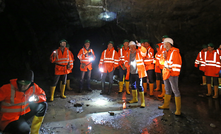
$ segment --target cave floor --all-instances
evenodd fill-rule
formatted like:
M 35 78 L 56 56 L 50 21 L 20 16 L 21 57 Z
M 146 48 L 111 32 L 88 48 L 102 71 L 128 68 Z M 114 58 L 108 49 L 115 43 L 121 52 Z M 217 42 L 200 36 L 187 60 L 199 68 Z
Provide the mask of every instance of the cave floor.
M 86 89 L 81 93 L 77 93 L 78 89 L 77 88 L 78 81 L 72 79 L 71 86 L 75 89 L 71 91 L 66 90 L 66 99 L 61 99 L 59 96 L 59 88 L 56 90 L 54 102 L 48 102 L 49 107 L 40 131 L 43 134 L 120 134 L 204 134 L 208 133 L 213 134 L 221 134 L 221 99 L 213 99 L 210 97 L 205 97 L 206 91 L 206 86 L 201 86 L 197 84 L 190 85 L 179 83 L 179 85 L 182 97 L 182 115 L 179 117 L 174 115 L 175 109 L 175 102 L 174 97 L 172 97 L 169 110 L 159 110 L 158 106 L 163 104 L 163 100 L 155 97 L 162 92 L 158 91 L 154 91 L 154 97 L 145 96 L 145 100 L 146 108 L 140 108 L 140 98 L 138 103 L 134 104 L 128 104 L 127 101 L 133 98 L 125 93 L 118 94 L 118 85 L 114 84 L 111 95 L 100 95 L 100 81 L 93 80 L 91 86 L 93 91 L 89 93 Z M 47 90 L 46 92 L 49 98 L 49 93 Z M 106 83 L 106 88 L 108 88 L 108 83 Z M 41 82 L 39 82 L 42 86 Z

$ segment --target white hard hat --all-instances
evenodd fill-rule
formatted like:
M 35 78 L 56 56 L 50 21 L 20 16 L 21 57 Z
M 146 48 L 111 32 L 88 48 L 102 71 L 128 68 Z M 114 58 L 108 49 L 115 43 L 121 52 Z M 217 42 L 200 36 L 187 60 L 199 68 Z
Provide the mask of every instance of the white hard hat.
M 164 41 L 164 43 L 168 42 L 169 43 L 172 45 L 173 45 L 173 40 L 170 38 L 165 38 Z
M 136 46 L 136 43 L 134 41 L 130 41 L 129 44 L 129 46 L 134 45 Z

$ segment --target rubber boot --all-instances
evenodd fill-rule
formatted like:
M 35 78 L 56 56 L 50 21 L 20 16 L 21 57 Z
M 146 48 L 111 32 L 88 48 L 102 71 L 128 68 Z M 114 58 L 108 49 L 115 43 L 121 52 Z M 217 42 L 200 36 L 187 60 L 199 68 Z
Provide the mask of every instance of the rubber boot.
M 60 91 L 62 87 L 62 81 L 60 81 L 60 86 L 59 84 Z
M 70 80 L 67 80 L 66 86 L 68 90 L 73 90 L 70 86 Z
M 160 90 L 160 80 L 156 80 L 156 89 L 153 90 L 157 91 Z
M 92 91 L 92 89 L 90 87 L 90 80 L 87 80 L 87 89 L 88 91 Z
M 164 97 L 165 93 L 165 86 L 166 85 L 162 84 L 162 93 L 159 95 L 157 96 L 161 98 Z
M 214 86 L 214 94 L 213 98 L 216 99 L 218 98 L 218 86 Z
M 39 131 L 43 121 L 44 117 L 45 116 L 39 116 L 41 117 L 35 116 L 34 117 L 32 121 L 31 127 L 30 134 L 39 134 Z
M 105 83 L 103 81 L 101 84 L 102 90 L 100 94 L 102 95 L 106 93 L 104 93 L 105 87 Z
M 62 85 L 61 92 L 60 97 L 61 95 L 61 98 L 65 99 L 66 97 L 64 94 L 65 90 L 65 86 L 67 85 Z
M 123 85 L 125 82 L 125 75 L 123 75 Z
M 153 96 L 153 88 L 154 84 L 153 83 L 149 83 L 149 86 L 150 96 Z
M 175 97 L 176 110 L 175 115 L 181 115 L 181 97 Z
M 164 103 L 162 106 L 158 106 L 159 109 L 169 109 L 170 99 L 171 101 L 171 95 L 169 95 L 165 94 Z
M 50 100 L 51 102 L 54 101 L 54 94 L 56 87 L 57 86 L 51 86 L 50 89 L 51 96 Z
M 200 85 L 206 85 L 206 76 L 202 76 L 202 84 Z
M 144 92 L 139 92 L 140 97 L 141 101 L 141 108 L 145 108 L 145 103 Z
M 132 90 L 132 95 L 133 99 L 130 101 L 127 102 L 129 103 L 137 103 L 138 101 L 137 94 L 137 90 Z
M 221 78 L 218 78 L 219 86 L 221 86 Z
M 145 95 L 147 92 L 147 83 L 143 83 L 144 93 Z
M 81 93 L 83 88 L 83 81 L 80 80 L 79 87 L 79 91 L 77 92 Z
M 213 87 L 213 77 L 211 77 L 211 87 Z
M 130 82 L 129 81 L 125 81 L 125 84 L 126 92 L 129 96 L 130 95 L 129 86 Z
M 112 90 L 112 83 L 109 83 L 109 86 L 107 94 L 110 95 Z
M 211 96 L 211 84 L 207 84 L 208 95 L 207 93 L 206 96 Z
M 123 81 L 119 81 L 119 91 L 118 92 L 119 94 L 122 93 L 123 89 Z

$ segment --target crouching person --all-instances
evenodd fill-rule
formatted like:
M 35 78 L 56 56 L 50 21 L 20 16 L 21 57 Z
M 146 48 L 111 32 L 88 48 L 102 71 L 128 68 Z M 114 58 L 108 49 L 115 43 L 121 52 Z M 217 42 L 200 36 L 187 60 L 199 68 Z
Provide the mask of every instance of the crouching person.
M 137 90 L 138 88 L 141 100 L 141 108 L 144 108 L 145 106 L 144 91 L 142 85 L 142 78 L 147 76 L 144 63 L 143 61 L 143 57 L 145 57 L 147 51 L 145 47 L 141 46 L 141 44 L 139 43 L 137 44 L 138 48 L 137 50 L 136 48 L 136 44 L 134 41 L 130 41 L 129 45 L 130 49 L 128 58 L 126 59 L 125 60 L 125 65 L 127 68 L 127 74 L 125 80 L 130 79 L 130 81 L 132 85 L 132 93 L 133 99 L 128 103 L 137 103 L 138 101 L 137 94 Z
M 1 104 L 0 117 L 1 118 L 0 123 L 0 129 L 4 132 L 2 133 L 19 134 L 39 134 L 39 130 L 43 121 L 47 108 L 46 97 L 45 93 L 38 85 L 33 82 L 34 80 L 34 73 L 30 70 L 26 70 L 19 73 L 21 73 L 18 78 L 19 79 L 11 79 L 9 84 L 7 84 L 3 85 L 0 89 L 0 100 Z M 32 119 L 31 129 L 27 121 L 27 120 L 33 117 L 34 115 L 33 121 Z

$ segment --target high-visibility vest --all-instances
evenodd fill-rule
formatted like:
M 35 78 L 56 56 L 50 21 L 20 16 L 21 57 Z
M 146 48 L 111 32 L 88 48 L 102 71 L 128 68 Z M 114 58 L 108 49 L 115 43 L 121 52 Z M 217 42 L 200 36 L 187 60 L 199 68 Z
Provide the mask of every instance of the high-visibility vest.
M 221 60 L 221 49 L 219 48 L 216 50 L 220 60 Z
M 118 52 L 119 60 L 119 66 L 123 67 L 124 61 L 125 63 L 125 57 L 126 59 L 129 55 L 129 46 L 126 50 L 123 46 Z
M 166 59 L 164 63 L 164 67 L 166 67 L 170 69 L 170 76 L 179 76 L 180 74 L 182 62 L 181 56 L 179 52 L 179 49 L 174 47 L 173 47 L 167 52 L 166 57 Z
M 204 71 L 205 76 L 219 77 L 220 65 L 220 60 L 218 55 L 216 51 L 214 49 L 211 54 L 209 51 L 206 51 L 204 55 L 205 56 L 204 60 L 205 68 L 205 73 Z
M 69 51 L 65 46 L 63 54 L 60 48 L 54 51 L 58 54 L 57 55 L 56 57 L 53 56 L 54 52 L 51 54 L 51 61 L 52 63 L 56 63 L 55 68 L 55 75 L 62 75 L 69 74 L 73 68 L 73 61 L 72 56 L 68 53 L 70 53 L 70 49 Z M 69 69 L 68 67 L 69 65 Z
M 160 63 L 159 62 L 161 54 L 158 53 L 158 51 L 155 55 L 155 60 L 154 58 L 155 62 L 155 72 L 157 73 L 161 73 Z
M 111 50 L 107 49 L 103 51 L 101 56 L 99 64 L 99 68 L 103 68 L 104 72 L 102 73 L 107 73 L 107 71 L 109 72 L 113 71 L 114 68 L 118 67 L 119 63 L 118 65 L 119 59 L 118 54 L 114 49 L 113 47 Z
M 91 49 L 88 50 L 88 51 L 83 47 L 79 52 L 77 56 L 79 58 L 80 62 L 80 63 L 84 63 L 85 65 L 83 69 L 83 66 L 80 65 L 80 70 L 83 71 L 87 71 L 87 69 L 90 70 L 92 70 L 92 62 L 93 60 L 94 61 L 96 57 L 95 56 L 94 51 Z M 88 57 L 84 56 L 88 53 L 90 52 L 93 54 L 90 56 L 86 56 Z M 90 60 L 91 56 L 93 59 L 91 62 Z
M 204 71 L 205 69 L 204 55 L 205 53 L 202 49 L 198 54 L 196 59 L 195 62 L 195 67 L 198 67 L 199 65 L 199 70 Z
M 144 62 L 146 70 L 153 70 L 154 68 L 154 52 L 153 48 L 149 46 L 147 49 L 147 54 L 144 58 Z
M 138 49 L 136 51 L 136 62 L 139 78 L 142 78 L 147 76 L 147 74 L 145 69 L 145 65 L 143 59 L 146 55 L 147 50 L 146 49 L 145 47 L 141 46 L 142 47 L 138 47 Z M 125 59 L 125 65 L 127 68 L 127 73 L 125 79 L 128 80 L 129 80 L 130 74 L 130 52 L 129 50 L 129 55 L 127 59 Z

